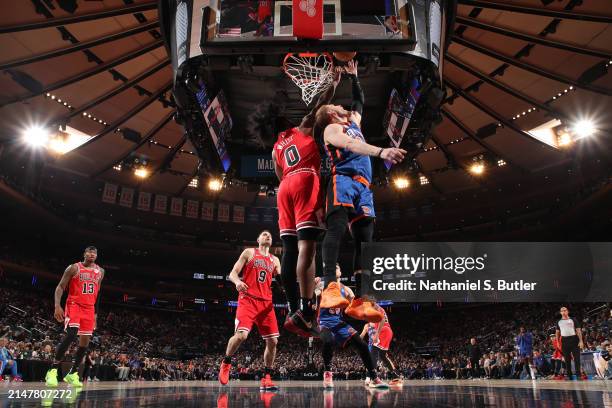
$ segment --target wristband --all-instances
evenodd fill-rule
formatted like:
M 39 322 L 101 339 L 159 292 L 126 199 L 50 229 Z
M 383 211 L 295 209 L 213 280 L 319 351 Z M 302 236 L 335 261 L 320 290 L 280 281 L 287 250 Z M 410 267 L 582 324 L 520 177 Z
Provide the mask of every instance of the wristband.
M 380 148 L 379 153 L 378 151 L 377 157 L 378 157 L 380 158 L 384 149 L 385 148 Z

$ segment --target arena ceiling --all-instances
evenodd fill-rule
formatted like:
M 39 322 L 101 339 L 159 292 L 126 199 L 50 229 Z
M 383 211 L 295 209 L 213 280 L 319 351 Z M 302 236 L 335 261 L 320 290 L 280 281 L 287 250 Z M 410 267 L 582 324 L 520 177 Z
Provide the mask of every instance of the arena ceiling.
M 138 0 L 71 1 L 65 0 L 21 0 L 5 5 L 0 16 L 0 70 L 0 115 L 2 138 L 17 141 L 26 128 L 45 123 L 62 123 L 93 137 L 77 148 L 54 159 L 52 165 L 91 178 L 135 186 L 152 192 L 201 198 L 209 193 L 205 188 L 191 189 L 187 185 L 198 173 L 199 161 L 181 126 L 173 120 L 174 107 L 171 97 L 172 69 L 160 32 L 156 1 Z M 612 15 L 608 2 L 597 0 L 504 0 L 488 1 L 460 0 L 455 28 L 443 69 L 448 95 L 442 107 L 443 120 L 417 158 L 419 173 L 428 178 L 430 183 L 413 190 L 417 196 L 443 195 L 505 180 L 533 178 L 538 172 L 576 159 L 565 150 L 548 146 L 525 132 L 557 118 L 568 125 L 588 117 L 600 129 L 598 149 L 610 149 L 608 133 L 612 108 L 612 76 L 608 73 L 612 58 Z M 295 122 L 307 111 L 297 91 L 279 69 L 258 69 L 249 74 L 234 66 L 221 78 L 235 123 L 232 138 L 233 149 L 254 150 L 244 135 L 252 131 L 252 112 L 275 97 L 279 86 L 288 91 L 287 120 Z M 389 94 L 385 80 L 388 70 L 361 76 L 366 96 L 364 126 L 368 138 L 383 143 L 382 117 Z M 149 158 L 152 175 L 140 180 L 131 173 L 112 168 L 134 151 Z M 483 154 L 505 162 L 505 166 L 493 166 L 484 176 L 476 176 L 469 171 L 474 158 Z M 236 186 L 220 192 L 222 200 L 250 203 L 258 193 Z M 130 141 L 121 130 L 130 129 L 141 134 L 141 142 Z M 392 199 L 390 188 L 377 191 L 379 199 Z M 348 89 L 339 89 L 340 98 L 348 97 Z

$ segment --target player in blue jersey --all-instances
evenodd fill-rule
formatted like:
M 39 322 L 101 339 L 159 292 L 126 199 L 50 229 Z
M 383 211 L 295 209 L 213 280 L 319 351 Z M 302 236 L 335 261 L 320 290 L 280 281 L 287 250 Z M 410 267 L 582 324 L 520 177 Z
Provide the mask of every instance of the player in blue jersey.
M 320 338 L 323 343 L 322 353 L 324 365 L 324 378 L 323 383 L 325 388 L 333 388 L 333 377 L 331 365 L 335 346 L 345 347 L 349 345 L 354 348 L 361 358 L 368 372 L 367 376 L 372 380 L 365 384 L 371 388 L 388 388 L 389 386 L 378 377 L 372 356 L 367 345 L 359 335 L 355 329 L 345 321 L 343 310 L 338 308 L 329 308 L 319 307 L 318 320 L 320 332 Z M 350 302 L 354 299 L 353 291 L 339 282 L 341 271 L 337 263 L 334 270 L 334 282 L 338 285 L 341 296 Z M 323 285 L 319 277 L 315 279 L 317 286 L 315 293 L 321 293 Z
M 323 130 L 323 140 L 327 154 L 332 162 L 332 172 L 327 188 L 326 226 L 327 230 L 323 243 L 323 261 L 325 265 L 325 288 L 321 302 L 322 307 L 347 309 L 346 314 L 354 318 L 371 322 L 379 322 L 383 316 L 370 302 L 361 300 L 361 243 L 373 241 L 373 223 L 375 216 L 372 192 L 369 187 L 372 180 L 372 169 L 370 157 L 377 157 L 395 164 L 403 160 L 407 151 L 397 148 L 384 148 L 371 145 L 366 142 L 360 126 L 364 100 L 364 95 L 357 76 L 357 62 L 350 61 L 346 69 L 347 75 L 351 78 L 353 99 L 350 112 L 341 106 L 335 105 L 324 105 L 316 113 L 316 127 Z M 356 284 L 356 297 L 350 307 L 347 299 L 341 295 L 339 285 L 335 283 L 335 266 L 338 260 L 339 247 L 348 226 L 355 242 L 354 255 L 354 273 Z

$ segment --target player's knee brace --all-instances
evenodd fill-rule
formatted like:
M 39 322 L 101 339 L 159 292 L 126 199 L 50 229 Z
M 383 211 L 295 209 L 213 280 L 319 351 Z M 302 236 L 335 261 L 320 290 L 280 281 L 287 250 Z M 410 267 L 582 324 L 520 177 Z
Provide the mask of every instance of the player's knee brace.
M 295 312 L 298 307 L 298 291 L 296 270 L 298 257 L 298 250 L 297 237 L 285 235 L 281 237 L 283 249 L 283 255 L 281 261 L 281 269 L 284 276 L 282 280 L 286 295 L 290 308 L 290 312 Z

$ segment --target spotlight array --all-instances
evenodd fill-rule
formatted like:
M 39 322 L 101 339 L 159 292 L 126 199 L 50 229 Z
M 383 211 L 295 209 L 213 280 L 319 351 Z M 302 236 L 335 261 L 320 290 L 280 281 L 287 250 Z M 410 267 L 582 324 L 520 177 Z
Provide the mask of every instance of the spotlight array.
M 190 181 L 188 186 L 192 188 L 198 188 L 199 186 L 199 178 L 195 177 L 197 178 L 194 178 Z

